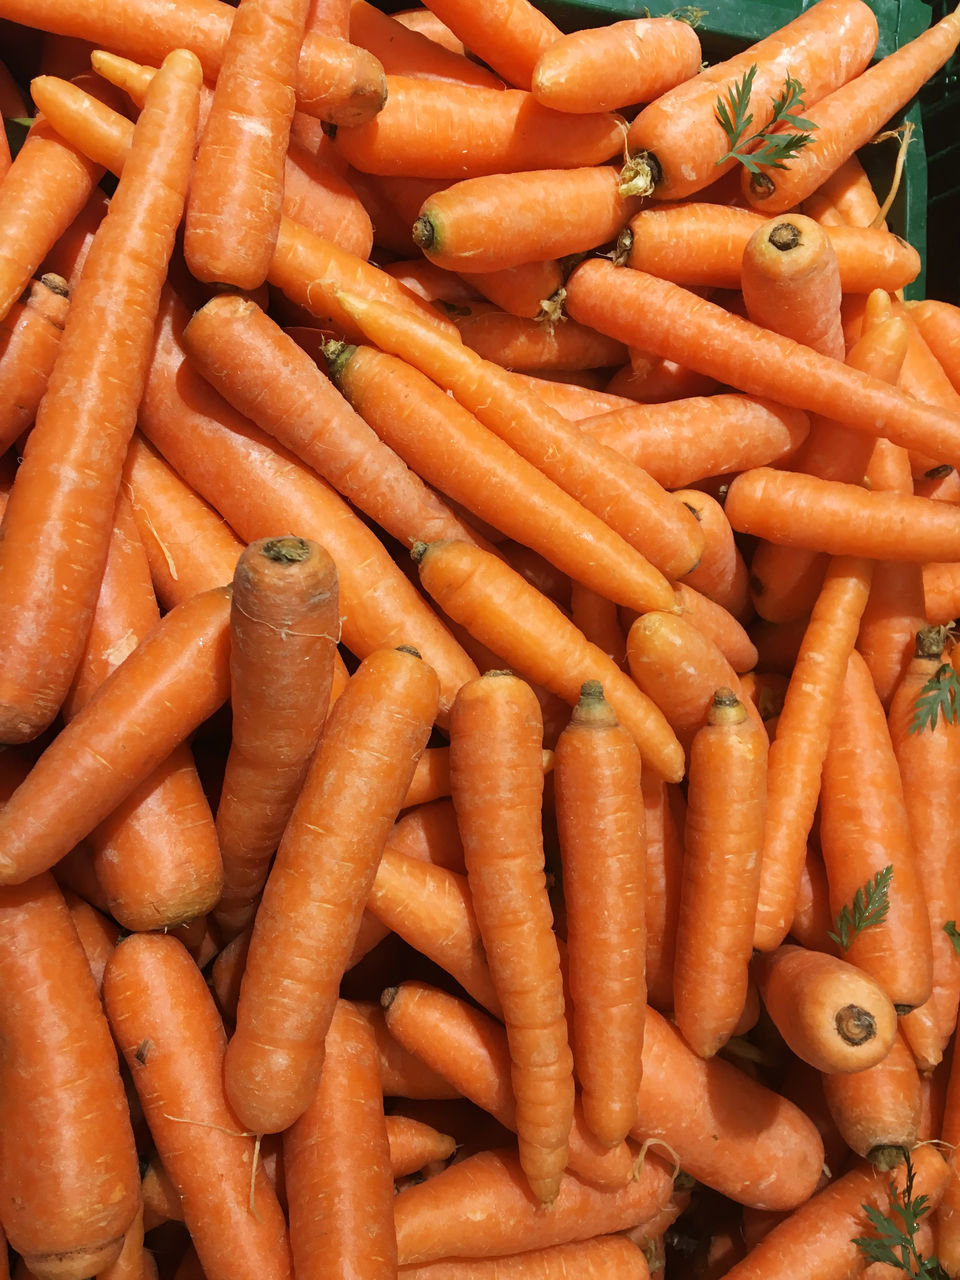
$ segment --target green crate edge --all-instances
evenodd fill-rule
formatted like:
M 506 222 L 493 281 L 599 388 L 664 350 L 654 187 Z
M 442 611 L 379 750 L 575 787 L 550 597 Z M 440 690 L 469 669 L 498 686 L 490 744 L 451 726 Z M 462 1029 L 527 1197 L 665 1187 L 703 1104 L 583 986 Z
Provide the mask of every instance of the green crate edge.
M 810 6 L 800 0 L 704 0 L 698 7 L 706 11 L 697 28 L 712 62 L 724 58 L 785 24 Z M 894 127 L 908 120 L 913 126 L 913 136 L 907 150 L 900 187 L 888 215 L 888 226 L 918 251 L 922 267 L 916 279 L 904 289 L 904 296 L 912 299 L 925 297 L 926 267 L 927 166 L 924 148 L 922 111 L 917 99 L 890 121 Z M 642 16 L 663 16 L 677 11 L 677 5 L 669 0 L 652 0 L 642 5 L 626 0 L 537 0 L 537 5 L 564 31 Z M 918 35 L 931 23 L 931 7 L 922 0 L 869 0 L 878 20 L 879 34 L 876 57 L 882 57 Z M 883 197 L 892 173 L 894 143 L 889 142 L 861 151 L 860 156 Z

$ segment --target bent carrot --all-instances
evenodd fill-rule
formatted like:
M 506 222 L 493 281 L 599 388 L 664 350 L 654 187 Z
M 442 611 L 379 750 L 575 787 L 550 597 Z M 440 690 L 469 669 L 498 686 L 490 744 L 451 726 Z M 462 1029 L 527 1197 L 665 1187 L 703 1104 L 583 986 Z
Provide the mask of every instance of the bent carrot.
M 19 302 L 14 304 L 0 325 L 0 452 L 5 451 L 31 426 L 44 393 L 57 355 L 69 302 L 69 288 L 62 276 L 46 273 L 38 279 L 33 280 Z

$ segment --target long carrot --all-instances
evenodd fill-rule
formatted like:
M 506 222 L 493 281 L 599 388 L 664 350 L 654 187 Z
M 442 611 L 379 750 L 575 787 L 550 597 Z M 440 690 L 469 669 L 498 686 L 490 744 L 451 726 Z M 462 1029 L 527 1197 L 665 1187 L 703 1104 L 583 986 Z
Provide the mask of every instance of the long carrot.
M 439 687 L 436 675 L 415 652 L 381 649 L 364 659 L 333 707 L 280 844 L 256 917 L 237 1012 L 237 1025 L 224 1062 L 226 1094 L 243 1122 L 259 1133 L 282 1131 L 306 1110 L 316 1087 L 323 1059 L 323 1042 L 336 1001 L 337 993 L 386 837 L 399 809 L 417 756 L 425 745 L 437 711 Z
M 881 436 L 944 462 L 960 460 L 960 416 L 916 401 L 899 390 L 768 331 L 683 288 L 641 272 L 596 259 L 580 264 L 567 280 L 565 306 L 571 317 L 631 344 L 683 362 L 749 394 L 764 396 L 830 417 L 860 431 Z
M 184 52 L 169 56 L 137 127 L 124 183 L 118 185 L 74 295 L 58 356 L 4 517 L 0 572 L 0 590 L 10 622 L 6 632 L 0 737 L 7 741 L 28 741 L 52 721 L 76 667 L 104 562 L 123 459 L 133 429 L 146 372 L 161 286 L 183 206 L 194 142 L 200 70 L 196 57 Z M 51 485 L 50 466 L 55 468 L 59 483 Z M 78 404 L 77 379 L 85 393 Z
M 65 901 L 51 876 L 43 875 L 0 891 L 0 966 L 3 974 L 0 1022 L 8 1050 L 3 1063 L 0 1187 L 0 1210 L 7 1239 L 39 1280 L 81 1280 L 115 1260 L 139 1203 L 139 1175 L 134 1137 L 117 1059 L 96 986 Z
M 225 1280 L 229 1275 L 289 1280 L 293 1273 L 285 1218 L 262 1165 L 254 1168 L 255 1138 L 244 1130 L 224 1096 L 222 1068 L 226 1042 L 224 1027 L 199 968 L 178 939 L 161 933 L 130 934 L 116 949 L 104 975 L 104 999 L 111 1027 L 127 1065 L 159 1155 L 181 1199 L 183 1215 L 208 1280 Z
M 552 45 L 561 33 L 560 28 L 541 10 L 529 0 L 499 0 L 482 10 L 463 0 L 433 0 L 430 9 L 463 43 L 470 51 L 517 88 L 529 89 L 533 69 L 541 53 Z
M 0 326 L 0 451 L 10 447 L 31 425 L 47 385 L 58 350 L 69 301 L 69 289 L 63 277 L 50 273 L 32 281 L 21 301 L 14 304 Z

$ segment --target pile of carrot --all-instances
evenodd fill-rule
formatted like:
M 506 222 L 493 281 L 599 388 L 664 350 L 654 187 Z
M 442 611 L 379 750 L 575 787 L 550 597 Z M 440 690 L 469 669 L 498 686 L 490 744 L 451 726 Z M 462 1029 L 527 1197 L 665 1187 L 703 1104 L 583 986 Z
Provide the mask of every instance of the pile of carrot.
M 457 1280 L 960 1278 L 960 822 L 960 647 L 960 307 L 904 294 L 921 273 L 921 254 L 888 226 L 889 194 L 872 186 L 861 155 L 960 46 L 960 11 L 879 59 L 877 18 L 866 0 L 821 0 L 731 58 L 706 64 L 696 14 L 645 17 L 565 32 L 528 0 L 437 0 L 389 15 L 365 0 L 0 0 L 0 947 L 0 1279 L 26 1280 Z

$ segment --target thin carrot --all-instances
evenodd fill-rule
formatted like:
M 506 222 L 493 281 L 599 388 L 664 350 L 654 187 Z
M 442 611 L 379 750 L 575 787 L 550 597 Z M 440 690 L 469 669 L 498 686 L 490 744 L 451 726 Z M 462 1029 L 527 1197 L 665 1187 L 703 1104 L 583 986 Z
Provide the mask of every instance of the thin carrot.
M 463 42 L 431 10 L 415 6 L 414 7 L 395 11 L 395 18 L 410 29 L 423 32 L 431 39 L 461 54 L 466 51 Z
M 386 13 L 364 0 L 352 0 L 347 4 L 349 37 L 352 42 L 366 49 L 376 57 L 388 75 L 423 76 L 459 83 L 475 84 L 495 88 L 503 87 L 501 79 L 487 67 L 459 51 L 439 43 L 428 36 L 399 22 L 395 14 Z
M 508 369 L 531 372 L 576 371 L 619 366 L 627 356 L 626 348 L 619 342 L 565 317 L 554 323 L 550 318 L 534 319 L 514 315 L 486 302 L 476 302 L 457 308 L 453 318 L 464 344 L 484 359 Z
M 554 799 L 562 868 L 574 1061 L 587 1125 L 600 1140 L 611 1145 L 625 1138 L 635 1119 L 646 999 L 645 866 L 645 812 L 640 784 L 641 760 L 635 741 L 618 720 L 598 680 L 584 682 L 578 702 L 555 747 Z
M 494 1259 L 447 1259 L 402 1267 L 397 1275 L 406 1280 L 536 1280 L 563 1280 L 573 1274 L 584 1280 L 647 1280 L 650 1270 L 644 1253 L 640 1247 L 624 1235 L 614 1233 L 579 1242 L 555 1245 Z
M 614 238 L 630 217 L 639 210 L 640 200 L 620 197 L 617 171 L 613 166 L 601 165 L 558 169 L 525 170 L 511 173 L 497 172 L 455 182 L 426 198 L 413 225 L 413 240 L 429 259 L 436 264 L 467 273 L 508 267 L 543 258 L 559 257 L 591 249 Z M 551 226 L 543 226 L 542 209 L 545 198 L 565 210 L 564 217 Z
M 676 587 L 676 601 L 679 611 L 701 631 L 720 651 L 736 672 L 743 673 L 751 671 L 757 664 L 757 650 L 744 626 L 722 605 L 681 580 Z
M 383 1010 L 378 999 L 371 1001 L 358 1000 L 353 1002 L 371 1026 L 379 1050 L 382 1089 L 385 1096 L 424 1101 L 451 1100 L 461 1101 L 460 1095 L 440 1074 L 429 1068 L 423 1060 L 406 1050 L 388 1031 Z
M 391 1165 L 395 1179 L 423 1170 L 426 1166 L 446 1163 L 456 1150 L 456 1139 L 451 1135 L 443 1133 L 432 1126 L 415 1118 L 393 1111 L 385 1117 Z
M 79 278 L 97 228 L 103 217 L 109 204 L 109 198 L 100 186 L 95 186 L 78 214 L 50 248 L 43 260 L 40 270 L 60 275 L 67 280 L 68 286 L 72 293 Z
M 500 0 L 482 9 L 461 0 L 433 0 L 430 6 L 432 12 L 463 42 L 464 46 L 511 84 L 520 89 L 529 89 L 533 69 L 540 54 L 560 36 L 561 30 L 548 16 L 529 0 Z
M 324 1063 L 318 1087 L 307 1109 L 284 1134 L 282 1141 L 291 1248 L 295 1269 L 301 1277 L 350 1273 L 370 1279 L 396 1277 L 396 1241 L 393 1219 L 394 1188 L 375 1040 L 371 1029 L 360 1013 L 348 1002 L 340 999 L 335 1005 L 325 1039 Z
M 81 1280 L 115 1260 L 139 1204 L 139 1175 L 134 1137 L 116 1055 L 93 977 L 66 904 L 51 875 L 41 875 L 17 887 L 4 887 L 0 896 L 0 964 L 4 973 L 0 1017 L 9 1051 L 2 1074 L 2 1165 L 0 1195 L 5 1236 L 39 1280 Z
M 620 152 L 622 145 L 622 125 L 614 113 L 598 112 L 575 116 L 541 106 L 530 93 L 520 88 L 497 89 L 402 76 L 389 76 L 387 100 L 375 118 L 364 124 L 338 128 L 334 143 L 338 152 L 354 169 L 384 175 L 412 175 L 423 178 L 458 179 L 505 172 L 601 165 Z
M 934 355 L 945 371 L 955 389 L 960 393 L 960 306 L 936 299 L 929 298 L 920 300 L 912 300 L 906 304 L 908 312 Z
M 674 959 L 674 1019 L 687 1042 L 701 1057 L 710 1058 L 730 1038 L 746 1006 L 760 870 L 766 802 L 768 739 L 763 726 L 748 716 L 746 708 L 729 687 L 715 690 L 705 721 L 692 738 L 689 753 L 683 870 Z
M 387 309 L 368 300 L 341 297 L 342 303 L 373 344 L 408 361 L 447 390 L 487 426 L 607 524 L 667 576 L 688 571 L 702 550 L 702 536 L 693 515 L 639 468 L 627 466 L 622 457 L 595 442 L 525 389 L 495 363 L 483 359 L 462 344 L 443 343 L 413 319 L 399 328 Z M 608 590 L 621 603 L 628 602 Z
M 0 325 L 0 452 L 6 450 L 30 427 L 47 386 L 59 346 L 69 302 L 69 289 L 63 277 L 48 273 L 31 282 L 21 300 L 13 305 Z
M 875 1064 L 860 1071 L 829 1073 L 823 1079 L 824 1094 L 833 1119 L 851 1150 L 870 1161 L 882 1170 L 888 1170 L 903 1162 L 905 1155 L 913 1150 L 917 1141 L 922 1110 L 920 1076 L 915 1061 L 903 1036 L 898 1031 L 888 1052 Z
M 245 1131 L 225 1098 L 222 1072 L 226 1035 L 212 996 L 196 963 L 177 939 L 159 932 L 129 935 L 115 950 L 104 977 L 104 997 L 109 1021 L 132 1078 L 158 1152 L 181 1200 L 184 1219 L 208 1280 L 225 1280 L 229 1276 L 288 1278 L 293 1275 L 285 1218 L 261 1163 L 254 1169 L 255 1137 Z
M 537 1200 L 548 1204 L 555 1199 L 566 1162 L 574 1099 L 573 1063 L 568 1038 L 559 955 L 545 880 L 541 816 L 543 787 L 541 714 L 535 695 L 523 680 L 507 672 L 491 672 L 461 687 L 451 712 L 451 794 L 464 847 L 467 877 L 496 992 L 501 1002 L 509 1046 L 520 1163 L 529 1186 Z
M 705 541 L 704 551 L 697 567 L 682 578 L 682 585 L 693 588 L 726 609 L 741 623 L 748 622 L 752 614 L 747 566 L 720 501 L 704 491 L 684 488 L 672 490 L 693 511 L 704 529 Z M 756 665 L 755 649 L 753 659 L 749 666 Z
M 236 564 L 231 601 L 231 737 L 216 814 L 216 826 L 224 867 L 223 890 L 214 915 L 228 939 L 252 920 L 270 863 L 292 810 L 327 713 L 339 626 L 339 606 L 336 567 L 326 550 L 315 542 L 290 536 L 249 543 Z
M 819 1071 L 827 1073 L 865 1070 L 882 1060 L 890 1050 L 897 1033 L 897 1015 L 891 1001 L 877 981 L 851 963 L 829 953 L 785 943 L 772 952 L 758 954 L 754 967 L 764 1006 L 792 1051 Z
M 683 750 L 659 709 L 607 655 L 586 640 L 560 610 L 496 557 L 464 543 L 450 542 L 414 546 L 421 584 L 448 615 L 464 624 L 479 640 L 497 651 L 514 669 L 561 696 L 571 707 L 577 702 L 584 679 L 599 678 L 619 719 L 627 726 L 637 742 L 644 760 L 661 776 L 676 782 L 683 774 Z
M 858 227 L 887 226 L 885 219 L 877 221 L 880 210 L 880 205 L 870 179 L 859 157 L 854 153 L 832 174 L 827 177 L 803 204 L 803 211 L 822 221 L 820 214 L 816 212 L 811 213 L 814 201 L 828 201 L 835 212 L 840 223 Z
M 589 641 L 601 649 L 620 667 L 624 667 L 626 659 L 626 635 L 619 607 L 612 601 L 578 582 L 572 582 L 570 592 L 570 617 L 574 624 Z
M 433 303 L 439 302 L 456 305 L 477 300 L 484 295 L 468 281 L 466 277 L 446 268 L 436 266 L 423 256 L 402 259 L 386 264 L 384 269 L 408 288 Z
M 76 930 L 98 989 L 101 985 L 104 968 L 114 947 L 123 935 L 123 927 L 72 890 L 61 885 L 61 892 L 68 907 Z
M 103 566 L 123 458 L 132 432 L 145 377 L 160 290 L 183 207 L 195 132 L 200 65 L 192 55 L 180 51 L 166 61 L 137 127 L 124 182 L 118 185 L 73 298 L 54 371 L 39 411 L 4 518 L 0 579 L 8 617 L 0 734 L 7 741 L 29 740 L 53 720 L 76 666 Z M 56 592 L 49 591 L 48 573 L 61 584 Z M 50 466 L 55 467 L 59 483 L 51 487 Z M 78 402 L 77 379 L 82 379 L 84 398 Z
M 657 1010 L 668 1013 L 673 1007 L 673 961 L 682 874 L 682 832 L 685 820 L 685 801 L 679 789 L 645 773 L 640 780 L 645 813 L 646 851 L 645 879 L 646 887 L 645 901 L 646 951 L 645 974 L 648 1002 Z
M 201 594 L 172 610 L 103 683 L 97 695 L 52 740 L 0 814 L 5 858 L 0 880 L 16 884 L 53 865 L 112 812 L 188 735 L 226 700 L 229 691 L 227 639 L 229 588 L 220 588 Z
M 395 820 L 418 754 L 424 747 L 437 712 L 439 685 L 435 672 L 413 651 L 380 649 L 363 660 L 332 709 L 276 855 L 255 920 L 237 1012 L 237 1025 L 224 1063 L 226 1094 L 243 1122 L 259 1133 L 282 1131 L 305 1111 L 315 1091 L 323 1059 L 323 1042 L 336 1001 L 339 986 L 389 829 Z
M 815 145 L 803 149 L 784 170 L 742 175 L 742 190 L 748 202 L 773 214 L 792 208 L 812 192 L 864 143 L 868 142 L 887 121 L 945 64 L 960 43 L 960 13 L 951 12 L 874 64 L 810 105 L 805 114 L 815 128 Z

